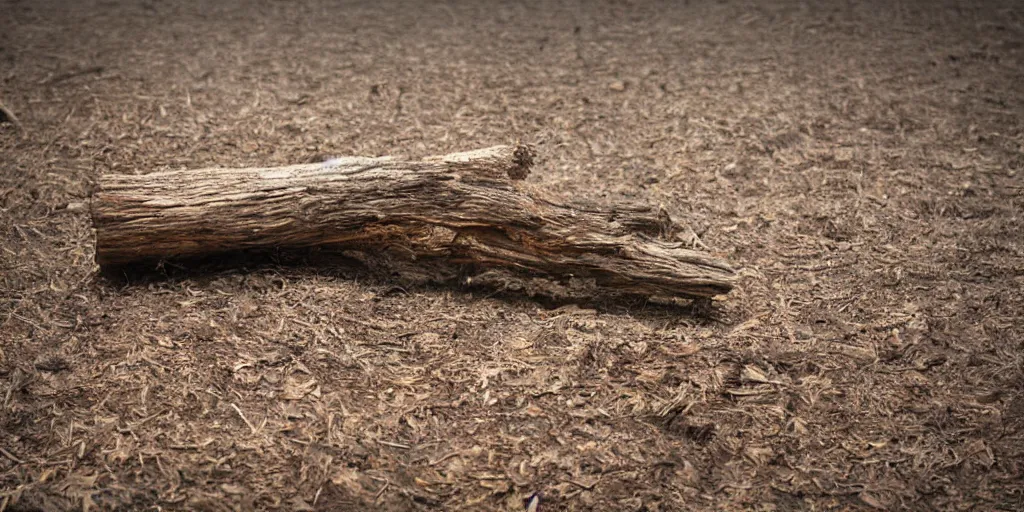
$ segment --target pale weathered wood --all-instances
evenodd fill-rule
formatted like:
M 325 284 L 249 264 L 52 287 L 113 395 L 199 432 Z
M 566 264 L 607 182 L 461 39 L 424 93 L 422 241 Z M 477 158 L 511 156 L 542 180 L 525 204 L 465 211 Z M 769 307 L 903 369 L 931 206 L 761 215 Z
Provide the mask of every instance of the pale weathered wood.
M 570 276 L 588 278 L 613 292 L 694 297 L 707 297 L 730 291 L 735 275 L 730 265 L 712 256 L 657 237 L 673 226 L 666 213 L 645 207 L 563 204 L 522 181 L 530 170 L 533 154 L 526 146 L 501 146 L 413 161 L 384 158 L 345 157 L 321 163 L 272 168 L 214 169 L 102 176 L 90 205 L 97 238 L 96 261 L 104 267 L 147 261 L 199 256 L 250 249 L 334 246 L 404 248 L 412 259 L 443 258 L 450 262 L 558 278 Z

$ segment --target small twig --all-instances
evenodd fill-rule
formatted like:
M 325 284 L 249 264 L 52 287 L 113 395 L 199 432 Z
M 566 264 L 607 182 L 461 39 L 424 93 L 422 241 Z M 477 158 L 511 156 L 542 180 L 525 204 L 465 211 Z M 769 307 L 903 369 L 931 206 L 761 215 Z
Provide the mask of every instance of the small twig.
M 373 324 L 369 322 L 363 321 L 348 315 L 338 315 L 337 318 L 358 325 L 371 329 L 378 330 L 385 330 L 381 326 Z
M 13 381 L 8 387 L 6 394 L 2 403 L 2 408 L 6 409 L 13 395 L 16 386 Z
M 383 487 L 376 493 L 374 502 L 377 504 L 390 485 L 390 481 L 386 479 L 385 480 Z
M 256 434 L 257 430 L 254 426 L 246 417 L 237 405 L 233 403 L 229 404 L 237 413 L 243 421 L 251 430 L 252 434 Z
M 396 108 L 394 113 L 391 119 L 391 123 L 395 123 L 399 117 L 402 113 L 402 97 L 405 91 L 403 87 L 398 87 L 398 94 L 396 100 Z
M 207 447 L 215 441 L 211 438 L 202 443 L 194 444 L 177 444 L 169 445 L 170 449 L 185 450 L 197 450 Z
M 133 428 L 137 428 L 142 425 L 168 412 L 168 409 L 164 409 L 160 411 L 145 417 L 129 425 Z
M 2 454 L 9 459 L 17 464 L 22 464 L 25 462 L 5 449 L 0 446 L 0 454 Z
M 378 440 L 377 443 L 396 448 L 403 449 L 411 449 L 411 446 L 403 444 L 386 441 L 382 440 Z
M 0 103 L 0 123 L 7 122 L 11 123 L 16 129 L 20 131 L 23 129 L 21 124 L 17 117 L 13 112 L 2 103 Z
M 153 360 L 147 356 L 141 356 L 140 359 L 144 361 L 165 371 L 170 372 L 170 368 L 157 362 Z
M 433 466 L 452 458 L 461 455 L 461 452 L 457 451 L 456 452 L 452 452 L 446 455 L 445 455 L 438 459 L 433 461 L 428 461 L 429 466 Z
M 79 76 L 97 73 L 102 73 L 104 69 L 102 66 L 92 66 L 64 73 L 42 80 L 37 85 L 52 85 Z
M 43 327 L 36 323 L 16 313 L 12 312 L 10 316 L 19 320 L 35 328 L 47 333 L 51 332 L 47 328 Z

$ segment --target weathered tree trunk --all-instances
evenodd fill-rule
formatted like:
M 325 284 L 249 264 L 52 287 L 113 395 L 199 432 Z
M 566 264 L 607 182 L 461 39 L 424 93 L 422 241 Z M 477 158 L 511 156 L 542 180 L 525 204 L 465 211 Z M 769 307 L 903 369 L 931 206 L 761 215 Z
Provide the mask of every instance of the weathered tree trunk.
M 526 274 L 540 274 L 557 279 L 571 276 L 590 279 L 608 291 L 663 296 L 707 297 L 730 291 L 735 273 L 725 262 L 677 243 L 657 239 L 673 226 L 666 213 L 645 207 L 562 204 L 521 181 L 529 172 L 533 155 L 528 147 L 497 147 L 412 161 L 387 158 L 340 158 L 321 163 L 272 168 L 216 169 L 162 172 L 143 175 L 104 175 L 90 205 L 97 238 L 96 261 L 104 267 L 154 260 L 199 256 L 247 249 L 346 246 L 357 248 L 404 249 L 412 259 L 443 258 L 447 261 Z

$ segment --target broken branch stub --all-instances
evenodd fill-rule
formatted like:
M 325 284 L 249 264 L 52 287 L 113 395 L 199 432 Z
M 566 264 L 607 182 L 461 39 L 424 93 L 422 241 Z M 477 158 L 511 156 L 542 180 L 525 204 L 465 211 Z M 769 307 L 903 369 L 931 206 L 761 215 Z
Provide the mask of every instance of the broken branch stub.
M 399 246 L 413 258 L 443 258 L 449 262 L 561 279 L 571 276 L 590 279 L 609 292 L 667 296 L 708 297 L 730 291 L 736 274 L 725 261 L 659 238 L 673 225 L 664 211 L 630 205 L 599 206 L 579 203 L 564 204 L 522 181 L 529 174 L 534 154 L 527 146 L 498 146 L 474 151 L 431 157 L 419 161 L 384 158 L 344 157 L 321 163 L 269 168 L 213 169 L 161 172 L 142 175 L 103 175 L 90 203 L 97 238 L 96 261 L 103 267 L 158 260 L 211 255 L 239 250 L 322 246 L 384 249 Z

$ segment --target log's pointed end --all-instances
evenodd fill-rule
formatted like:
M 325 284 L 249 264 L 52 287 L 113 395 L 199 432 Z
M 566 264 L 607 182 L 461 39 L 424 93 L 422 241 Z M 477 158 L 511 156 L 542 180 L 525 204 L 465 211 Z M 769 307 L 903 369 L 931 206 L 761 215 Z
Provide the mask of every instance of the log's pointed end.
M 518 144 L 513 151 L 513 165 L 508 168 L 508 175 L 511 180 L 520 180 L 524 179 L 528 176 L 533 165 L 536 154 L 534 150 L 528 145 Z

